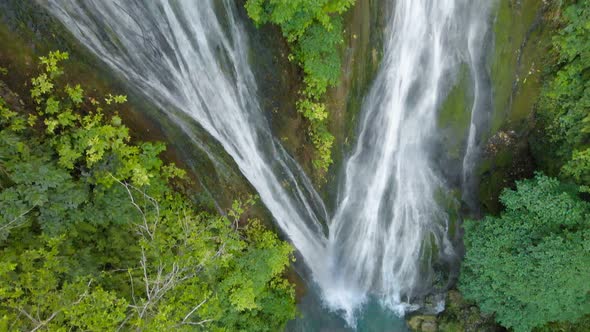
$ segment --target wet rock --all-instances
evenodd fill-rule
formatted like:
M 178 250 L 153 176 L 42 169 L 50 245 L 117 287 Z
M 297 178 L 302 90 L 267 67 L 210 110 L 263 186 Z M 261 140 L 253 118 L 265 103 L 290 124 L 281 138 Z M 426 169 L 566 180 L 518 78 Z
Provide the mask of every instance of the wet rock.
M 434 332 L 438 331 L 438 324 L 436 318 L 437 317 L 433 317 L 429 316 L 423 321 L 422 322 L 421 327 L 421 331 L 426 332 Z
M 421 332 L 438 332 L 438 326 L 437 317 L 432 315 L 417 315 L 411 317 L 408 321 L 409 326 L 412 331 Z
M 485 331 L 503 331 L 505 330 L 496 324 L 493 315 L 489 315 L 482 313 L 475 303 L 465 299 L 459 291 L 455 290 L 450 290 L 447 294 L 445 311 L 437 317 L 438 323 L 438 331 L 443 332 L 468 331 L 476 332 Z
M 2 80 L 2 78 L 0 75 L 0 97 L 4 99 L 5 102 L 9 105 L 11 109 L 19 113 L 24 113 L 23 107 L 23 102 L 18 95 L 11 90 L 10 89 Z
M 413 316 L 407 321 L 408 325 L 412 331 L 418 331 L 421 327 L 422 319 L 421 321 L 420 316 Z
M 447 292 L 445 300 L 446 305 L 445 310 L 437 315 L 429 314 L 418 314 L 408 317 L 407 322 L 410 330 L 416 332 L 494 332 L 507 331 L 503 328 L 495 323 L 494 316 L 482 313 L 475 303 L 465 299 L 459 291 L 455 290 L 451 290 Z

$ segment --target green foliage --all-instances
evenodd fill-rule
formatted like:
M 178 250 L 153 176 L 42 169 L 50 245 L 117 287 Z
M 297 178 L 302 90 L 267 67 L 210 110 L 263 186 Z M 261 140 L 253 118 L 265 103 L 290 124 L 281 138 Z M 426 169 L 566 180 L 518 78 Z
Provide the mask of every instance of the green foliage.
M 352 6 L 355 0 L 248 0 L 246 4 L 246 8 L 250 17 L 258 24 L 269 22 L 280 25 L 286 38 L 291 42 L 295 41 L 302 37 L 310 26 L 314 24 L 320 24 L 324 29 L 329 30 L 334 29 L 332 18 L 332 14 L 342 14 Z
M 324 104 L 320 102 L 328 87 L 336 85 L 340 77 L 341 61 L 338 46 L 343 43 L 342 34 L 343 25 L 340 15 L 346 11 L 354 4 L 354 0 L 248 0 L 245 6 L 249 15 L 256 24 L 272 23 L 280 26 L 284 36 L 290 44 L 292 48 L 291 60 L 296 61 L 303 70 L 305 87 L 302 92 L 302 98 L 297 106 L 298 110 L 311 123 L 309 132 L 317 152 L 316 159 L 313 163 L 315 168 L 321 174 L 325 173 L 332 162 L 331 149 L 334 138 L 328 131 L 326 122 L 328 115 Z
M 313 162 L 314 167 L 319 170 L 327 170 L 332 163 L 331 153 L 331 149 L 333 145 L 334 140 L 334 136 L 329 132 L 324 122 L 320 122 L 318 123 L 313 123 L 310 129 L 312 141 L 314 145 L 318 151 L 318 156 Z
M 553 50 L 546 74 L 547 82 L 543 88 L 537 106 L 537 132 L 531 145 L 537 160 L 544 170 L 560 177 L 562 181 L 573 182 L 580 186 L 568 185 L 543 175 L 518 183 L 516 191 L 505 190 L 500 199 L 507 209 L 500 217 L 487 216 L 481 222 L 469 221 L 465 223 L 465 245 L 467 251 L 460 280 L 460 289 L 468 299 L 475 300 L 484 312 L 495 313 L 498 322 L 517 331 L 575 331 L 587 329 L 590 312 L 590 220 L 590 204 L 580 198 L 580 193 L 590 191 L 590 1 L 557 1 L 548 3 L 554 12 L 561 15 L 553 41 Z
M 466 298 L 476 301 L 485 313 L 496 313 L 497 320 L 503 325 L 518 331 L 527 331 L 554 321 L 566 321 L 573 322 L 590 312 L 590 245 L 590 204 L 580 199 L 575 188 L 562 185 L 559 181 L 539 174 L 535 179 L 519 182 L 516 191 L 506 190 L 500 198 L 507 210 L 499 217 L 486 217 L 481 221 L 465 221 L 465 240 L 467 252 L 462 268 L 460 289 Z
M 228 272 L 224 273 L 229 276 L 221 281 L 220 286 L 222 294 L 230 294 L 220 302 L 225 306 L 238 309 L 232 312 L 227 312 L 223 319 L 223 326 L 229 331 L 277 331 L 281 325 L 269 324 L 270 321 L 285 322 L 295 317 L 295 310 L 291 303 L 294 301 L 294 289 L 283 277 L 283 272 L 290 263 L 292 249 L 287 243 L 281 243 L 275 234 L 264 230 L 259 221 L 253 220 L 247 227 L 245 232 L 248 239 L 249 249 L 240 260 L 234 260 L 227 265 Z M 250 320 L 245 320 L 239 316 L 246 313 L 252 316 Z
M 26 114 L 15 112 L 0 97 L 0 330 L 102 331 L 109 330 L 148 330 L 277 331 L 295 316 L 294 291 L 283 275 L 292 258 L 292 248 L 254 220 L 240 230 L 240 217 L 254 201 L 236 202 L 226 217 L 198 211 L 189 200 L 171 187 L 171 181 L 180 182 L 186 177 L 184 171 L 161 160 L 158 155 L 166 149 L 162 143 L 131 143 L 128 129 L 117 114 L 106 108 L 126 102 L 126 96 L 108 95 L 104 100 L 108 107 L 103 107 L 97 99 L 86 97 L 83 88 L 76 84 L 62 84 L 60 62 L 68 57 L 66 53 L 53 52 L 41 59 L 44 72 L 32 80 L 31 95 L 35 103 Z
M 317 151 L 317 155 L 313 162 L 314 168 L 320 172 L 325 172 L 332 163 L 331 150 L 334 141 L 334 137 L 328 130 L 326 121 L 328 117 L 328 113 L 323 103 L 314 102 L 309 99 L 304 99 L 298 102 L 298 111 L 302 113 L 311 123 L 309 130 L 309 134 L 313 144 Z
M 538 147 L 540 159 L 545 161 L 545 165 L 547 169 L 561 168 L 561 175 L 572 179 L 583 185 L 590 185 L 590 127 L 590 3 L 586 1 L 578 1 L 565 9 L 563 15 L 563 27 L 554 38 L 554 55 L 556 64 L 553 69 L 555 73 L 553 78 L 544 89 L 539 103 L 538 118 L 543 131 L 543 141 Z
M 340 17 L 333 17 L 331 25 L 332 30 L 326 30 L 322 25 L 316 24 L 310 26 L 296 48 L 294 54 L 296 59 L 302 59 L 301 64 L 305 74 L 304 81 L 306 85 L 305 90 L 305 95 L 310 98 L 319 99 L 325 93 L 328 86 L 333 86 L 337 84 L 340 77 L 341 60 L 338 51 L 338 46 L 343 43 L 342 36 L 342 23 Z
M 72 263 L 70 258 L 61 256 L 59 248 L 63 241 L 63 237 L 55 238 L 49 238 L 39 235 L 30 247 L 23 251 L 12 248 L 5 249 L 0 264 L 0 278 L 3 282 L 0 288 L 1 312 L 5 323 L 13 329 L 23 330 L 44 329 L 53 331 L 58 330 L 64 330 L 65 326 L 84 330 L 97 331 L 116 329 L 119 324 L 125 317 L 127 305 L 126 300 L 117 298 L 115 293 L 106 291 L 94 284 L 92 279 L 78 277 L 64 280 L 61 276 L 68 273 L 68 266 Z

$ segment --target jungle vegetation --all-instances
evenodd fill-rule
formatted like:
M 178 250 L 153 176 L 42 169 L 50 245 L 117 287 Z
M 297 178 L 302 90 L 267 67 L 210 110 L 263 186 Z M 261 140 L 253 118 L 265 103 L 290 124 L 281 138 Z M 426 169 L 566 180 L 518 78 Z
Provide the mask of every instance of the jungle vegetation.
M 466 255 L 462 268 L 459 287 L 466 298 L 476 301 L 484 313 L 494 314 L 499 324 L 517 331 L 587 331 L 590 321 L 590 206 L 588 200 L 590 189 L 590 2 L 586 1 L 554 2 L 560 18 L 547 64 L 545 83 L 536 106 L 536 133 L 530 141 L 539 170 L 535 178 L 518 182 L 515 189 L 505 189 L 500 199 L 506 209 L 498 216 L 490 215 L 479 221 L 465 221 L 465 237 Z
M 71 331 L 113 331 L 118 330 L 179 331 L 200 329 L 214 331 L 278 331 L 296 315 L 293 285 L 286 280 L 285 271 L 293 259 L 292 248 L 256 220 L 243 221 L 243 214 L 253 202 L 253 198 L 235 202 L 225 215 L 202 210 L 189 199 L 186 192 L 188 178 L 183 170 L 162 160 L 159 156 L 166 148 L 160 142 L 134 142 L 116 109 L 127 100 L 125 96 L 108 94 L 103 97 L 88 93 L 76 82 L 64 82 L 60 63 L 68 59 L 68 53 L 52 52 L 40 60 L 40 73 L 30 83 L 31 104 L 10 104 L 0 97 L 0 331 L 29 330 Z

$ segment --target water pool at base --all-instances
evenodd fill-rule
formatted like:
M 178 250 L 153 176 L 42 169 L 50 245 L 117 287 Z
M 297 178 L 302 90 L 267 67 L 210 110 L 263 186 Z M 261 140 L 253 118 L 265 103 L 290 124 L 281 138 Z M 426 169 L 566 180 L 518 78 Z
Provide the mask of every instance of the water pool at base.
M 383 307 L 376 301 L 372 301 L 364 305 L 362 311 L 358 316 L 356 329 L 348 326 L 345 320 L 337 313 L 331 312 L 322 305 L 317 293 L 311 290 L 301 299 L 298 306 L 301 316 L 287 325 L 286 332 L 350 332 L 354 331 L 361 332 L 410 332 L 404 319 L 397 316 L 392 312 Z

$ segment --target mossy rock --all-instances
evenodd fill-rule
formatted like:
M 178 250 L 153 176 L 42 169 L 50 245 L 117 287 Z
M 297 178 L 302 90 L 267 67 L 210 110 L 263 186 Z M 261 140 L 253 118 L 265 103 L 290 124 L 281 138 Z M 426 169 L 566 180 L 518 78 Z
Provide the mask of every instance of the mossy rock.
M 477 172 L 480 177 L 479 194 L 479 199 L 484 209 L 489 213 L 496 214 L 500 212 L 502 208 L 499 198 L 501 191 L 505 188 L 514 188 L 515 181 L 532 177 L 534 173 L 535 166 L 535 162 L 531 152 L 530 146 L 526 136 L 519 136 L 513 131 L 500 131 L 490 138 L 484 150 L 484 159 L 478 168 Z
M 408 325 L 412 331 L 421 332 L 438 332 L 438 324 L 437 317 L 432 315 L 416 315 L 411 317 L 408 321 Z
M 464 308 L 468 305 L 461 294 L 456 290 L 450 290 L 447 294 L 445 313 L 455 316 L 459 316 Z
M 459 291 L 455 290 L 449 290 L 446 295 L 446 307 L 444 311 L 438 315 L 420 314 L 411 315 L 407 319 L 407 324 L 411 331 L 418 332 L 497 332 L 506 330 L 497 324 L 494 319 L 494 316 L 482 313 L 475 303 L 465 299 Z
M 544 15 L 547 8 L 546 2 L 539 0 L 502 0 L 498 2 L 494 26 L 494 46 L 490 70 L 493 88 L 493 110 L 488 142 L 477 173 L 480 179 L 479 199 L 485 212 L 495 214 L 502 209 L 498 196 L 504 188 L 514 186 L 515 181 L 532 176 L 535 167 L 529 145 L 529 137 L 534 124 L 533 113 L 541 88 L 541 70 L 551 43 L 552 31 Z
M 469 70 L 466 64 L 462 65 L 456 82 L 447 96 L 438 114 L 437 123 L 439 129 L 441 133 L 442 146 L 446 150 L 448 157 L 456 162 L 461 162 L 464 154 L 467 142 L 467 138 L 471 121 L 471 105 L 473 101 L 472 83 L 469 74 Z

